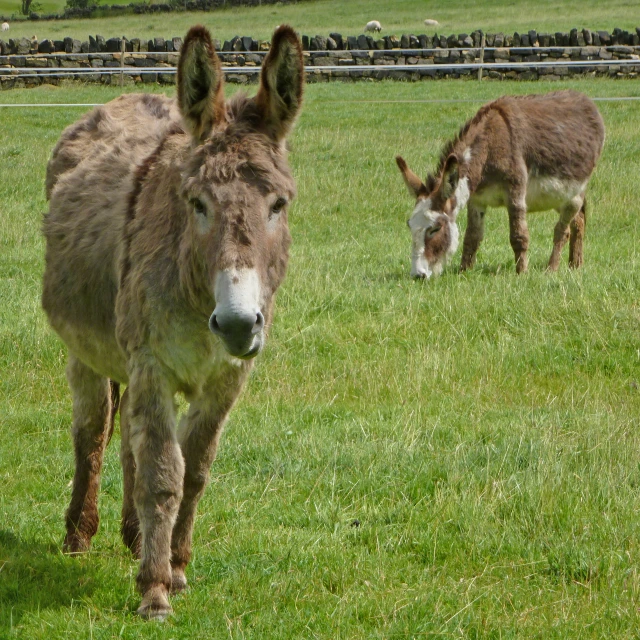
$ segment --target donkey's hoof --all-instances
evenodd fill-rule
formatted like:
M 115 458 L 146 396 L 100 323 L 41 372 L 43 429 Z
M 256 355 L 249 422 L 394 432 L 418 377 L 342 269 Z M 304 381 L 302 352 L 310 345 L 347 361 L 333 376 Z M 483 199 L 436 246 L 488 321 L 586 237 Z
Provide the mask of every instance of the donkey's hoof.
M 164 621 L 172 612 L 172 608 L 169 601 L 165 585 L 156 585 L 149 588 L 144 595 L 140 606 L 137 611 L 138 615 L 149 620 L 153 620 Z
M 76 555 L 86 553 L 90 550 L 91 540 L 82 535 L 77 532 L 67 534 L 63 543 L 63 553 L 71 555 Z
M 172 567 L 172 575 L 171 592 L 174 593 L 180 592 L 186 590 L 188 585 L 186 577 L 183 569 L 176 567 Z

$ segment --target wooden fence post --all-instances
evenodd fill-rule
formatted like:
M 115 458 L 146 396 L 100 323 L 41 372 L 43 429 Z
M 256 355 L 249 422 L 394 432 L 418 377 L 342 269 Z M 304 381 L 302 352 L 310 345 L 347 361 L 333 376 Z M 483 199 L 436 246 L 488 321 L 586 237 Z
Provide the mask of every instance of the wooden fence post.
M 125 36 L 123 35 L 121 42 L 121 51 L 120 66 L 121 70 L 120 77 L 120 85 L 121 89 L 123 87 L 124 73 L 124 61 L 125 47 L 126 49 L 125 42 Z
M 480 60 L 480 64 L 481 66 L 483 64 L 484 60 L 484 51 L 486 43 L 485 38 L 485 34 L 483 33 L 481 37 L 481 45 Z M 481 81 L 483 76 L 483 68 L 484 67 L 480 66 L 478 70 L 478 80 Z

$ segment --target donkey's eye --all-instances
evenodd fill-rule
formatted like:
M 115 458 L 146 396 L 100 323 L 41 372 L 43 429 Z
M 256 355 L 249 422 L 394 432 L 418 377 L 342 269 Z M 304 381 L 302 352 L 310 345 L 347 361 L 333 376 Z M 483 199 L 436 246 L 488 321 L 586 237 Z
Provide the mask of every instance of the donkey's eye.
M 190 202 L 194 209 L 195 213 L 201 216 L 206 217 L 207 214 L 206 209 L 202 201 L 196 198 L 192 198 Z
M 441 225 L 437 225 L 437 226 L 430 228 L 427 232 L 427 233 L 429 237 L 433 237 L 441 228 Z
M 287 199 L 283 197 L 279 197 L 276 201 L 271 208 L 270 212 L 270 216 L 274 216 L 279 214 L 286 205 L 287 203 Z

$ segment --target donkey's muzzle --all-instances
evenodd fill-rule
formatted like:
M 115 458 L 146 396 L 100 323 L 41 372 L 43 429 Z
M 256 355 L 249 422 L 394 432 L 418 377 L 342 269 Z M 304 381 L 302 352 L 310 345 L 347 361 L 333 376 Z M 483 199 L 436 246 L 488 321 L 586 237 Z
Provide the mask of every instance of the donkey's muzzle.
M 245 358 L 254 358 L 262 348 L 265 322 L 263 314 L 259 311 L 255 313 L 222 313 L 214 311 L 209 320 L 210 331 L 221 338 L 227 351 L 234 357 Z

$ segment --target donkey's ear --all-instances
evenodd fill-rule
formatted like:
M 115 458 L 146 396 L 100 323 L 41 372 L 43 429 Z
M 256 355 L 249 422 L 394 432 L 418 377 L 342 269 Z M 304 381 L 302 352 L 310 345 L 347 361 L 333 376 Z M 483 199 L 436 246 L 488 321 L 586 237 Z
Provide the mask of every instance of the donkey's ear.
M 458 158 L 453 154 L 446 159 L 441 186 L 443 195 L 447 199 L 453 195 L 458 185 L 459 179 Z
M 191 28 L 187 34 L 182 48 L 178 66 L 177 87 L 179 108 L 193 138 L 200 143 L 208 137 L 215 126 L 225 120 L 225 103 L 223 91 L 224 76 L 209 33 L 205 27 L 198 25 Z
M 422 195 L 428 195 L 426 187 L 417 175 L 410 170 L 406 162 L 399 154 L 396 158 L 396 162 L 403 176 L 405 183 L 411 194 L 417 198 Z
M 260 85 L 256 98 L 256 102 L 264 124 L 270 136 L 277 141 L 283 140 L 289 133 L 301 108 L 304 82 L 304 69 L 302 49 L 299 38 L 289 25 L 282 25 L 274 32 L 270 50 L 264 61 L 260 78 Z

